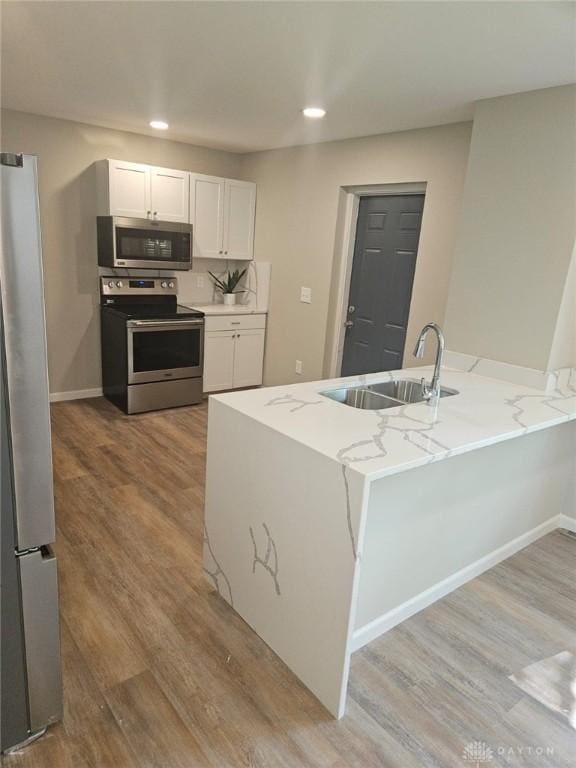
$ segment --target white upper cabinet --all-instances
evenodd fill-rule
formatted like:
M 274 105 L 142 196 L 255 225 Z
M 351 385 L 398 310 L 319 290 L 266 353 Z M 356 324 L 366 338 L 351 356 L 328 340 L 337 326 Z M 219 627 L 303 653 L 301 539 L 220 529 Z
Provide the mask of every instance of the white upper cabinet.
M 190 183 L 190 221 L 193 226 L 193 256 L 197 258 L 220 258 L 224 256 L 223 239 L 225 180 L 217 177 L 191 174 Z
M 162 168 L 150 167 L 150 181 L 152 217 L 160 221 L 189 223 L 189 173 L 185 171 L 174 170 Z
M 238 259 L 253 259 L 255 206 L 256 202 L 256 187 L 255 183 L 233 180 L 226 180 L 224 231 L 224 253 L 227 258 Z
M 253 260 L 256 195 L 256 187 L 254 183 L 199 174 L 136 163 L 113 160 L 102 160 L 97 163 L 98 193 L 98 214 L 171 222 L 188 223 L 193 224 L 193 257 L 198 258 Z
M 194 258 L 218 258 L 244 260 L 251 260 L 253 256 L 256 185 L 253 183 L 196 174 L 191 174 L 190 222 L 193 224 Z
M 162 221 L 189 223 L 189 172 L 162 168 L 141 164 L 112 160 L 105 160 L 98 164 L 98 184 L 99 212 L 104 215 L 110 215 L 134 218 L 147 218 Z
M 147 218 L 151 213 L 151 195 L 149 166 L 134 163 L 109 160 L 107 164 L 107 172 L 103 182 L 106 186 L 108 191 L 109 209 L 108 213 L 112 215 L 135 218 Z

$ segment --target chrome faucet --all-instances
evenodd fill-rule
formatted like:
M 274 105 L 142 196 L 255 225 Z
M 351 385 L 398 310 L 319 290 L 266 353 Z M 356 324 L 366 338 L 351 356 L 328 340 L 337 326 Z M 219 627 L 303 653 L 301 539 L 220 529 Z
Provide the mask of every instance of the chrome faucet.
M 422 377 L 422 389 L 425 399 L 429 400 L 433 398 L 437 398 L 440 394 L 440 376 L 445 346 L 445 342 L 442 330 L 436 323 L 429 323 L 422 329 L 414 350 L 414 356 L 418 358 L 422 358 L 424 353 L 425 341 L 429 331 L 433 330 L 437 337 L 437 351 L 434 372 L 430 385 L 427 385 L 425 379 Z

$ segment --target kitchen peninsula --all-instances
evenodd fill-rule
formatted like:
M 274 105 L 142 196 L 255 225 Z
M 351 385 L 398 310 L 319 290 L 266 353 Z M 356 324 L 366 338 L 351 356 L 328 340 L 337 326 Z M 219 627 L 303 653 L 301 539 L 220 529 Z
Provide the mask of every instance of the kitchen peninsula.
M 444 370 L 441 384 L 459 392 L 441 400 L 436 404 L 418 403 L 381 410 L 359 410 L 321 394 L 329 389 L 431 375 L 428 367 L 338 380 L 313 382 L 219 395 L 210 398 L 204 560 L 205 572 L 219 592 L 337 718 L 344 714 L 351 653 L 418 611 L 556 527 L 576 529 L 576 368 L 547 374 L 547 385 L 542 389 L 478 375 L 484 361 L 475 362 L 465 371 L 452 366 Z

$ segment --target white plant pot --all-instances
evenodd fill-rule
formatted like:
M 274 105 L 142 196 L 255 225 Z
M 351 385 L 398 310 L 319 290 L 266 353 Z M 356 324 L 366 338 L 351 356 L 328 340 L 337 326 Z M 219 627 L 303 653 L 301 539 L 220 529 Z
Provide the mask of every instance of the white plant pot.
M 223 293 L 223 301 L 224 305 L 229 305 L 227 306 L 235 305 L 236 303 L 236 294 L 234 293 Z

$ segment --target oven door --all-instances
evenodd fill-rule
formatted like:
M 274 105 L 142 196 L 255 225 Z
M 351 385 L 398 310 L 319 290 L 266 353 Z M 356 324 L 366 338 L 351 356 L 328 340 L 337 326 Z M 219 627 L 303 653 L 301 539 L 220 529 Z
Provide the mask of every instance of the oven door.
M 198 377 L 202 376 L 204 323 L 203 319 L 177 320 L 130 320 L 127 324 L 128 362 L 128 384 L 132 384 Z

